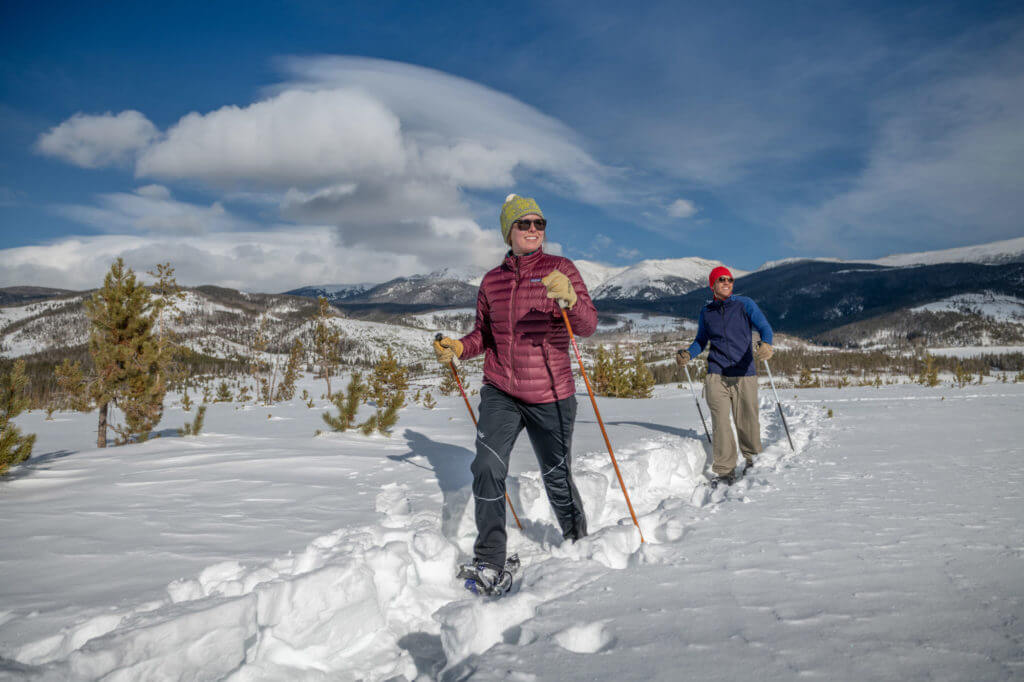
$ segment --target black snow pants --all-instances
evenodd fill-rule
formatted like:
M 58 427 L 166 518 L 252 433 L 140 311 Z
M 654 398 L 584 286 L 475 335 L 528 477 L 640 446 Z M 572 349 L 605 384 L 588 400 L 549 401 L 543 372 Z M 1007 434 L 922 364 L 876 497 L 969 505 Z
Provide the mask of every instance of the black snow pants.
M 476 456 L 471 466 L 478 536 L 474 548 L 475 560 L 501 569 L 505 564 L 507 535 L 505 527 L 506 517 L 505 485 L 509 467 L 509 458 L 517 437 L 525 426 L 537 458 L 549 501 L 565 538 L 576 540 L 588 535 L 582 501 L 571 476 L 571 442 L 577 404 L 574 396 L 550 403 L 534 404 L 525 403 L 489 385 L 484 385 L 481 390 L 480 415 L 477 427 Z

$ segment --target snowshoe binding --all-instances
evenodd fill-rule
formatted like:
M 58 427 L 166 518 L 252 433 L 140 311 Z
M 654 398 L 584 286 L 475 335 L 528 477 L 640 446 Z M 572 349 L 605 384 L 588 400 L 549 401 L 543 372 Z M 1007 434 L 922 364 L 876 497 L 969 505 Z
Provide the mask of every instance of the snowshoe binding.
M 476 595 L 497 597 L 507 593 L 511 590 L 513 578 L 520 568 L 520 562 L 517 554 L 513 554 L 507 558 L 504 569 L 499 570 L 488 564 L 477 562 L 473 562 L 460 566 L 457 578 L 464 581 L 464 588 Z

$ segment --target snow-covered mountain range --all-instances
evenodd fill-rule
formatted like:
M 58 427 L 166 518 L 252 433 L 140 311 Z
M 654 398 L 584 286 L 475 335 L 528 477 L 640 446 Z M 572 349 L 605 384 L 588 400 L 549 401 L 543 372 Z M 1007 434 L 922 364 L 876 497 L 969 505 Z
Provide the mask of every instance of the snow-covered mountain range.
M 846 260 L 835 258 L 790 258 L 766 262 L 757 269 L 758 272 L 783 265 L 807 261 L 835 263 L 851 263 L 870 264 L 891 267 L 903 267 L 921 265 L 933 265 L 947 263 L 970 263 L 990 265 L 1024 262 L 1024 237 L 965 247 L 913 253 L 891 255 L 871 260 Z
M 706 287 L 708 274 L 715 266 L 724 265 L 721 261 L 697 257 L 669 259 L 646 259 L 631 265 L 618 266 L 582 259 L 574 261 L 594 300 L 619 301 L 650 301 L 683 295 Z M 356 305 L 391 304 L 461 306 L 475 304 L 476 290 L 486 268 L 446 268 L 430 273 L 396 278 L 377 284 L 367 283 L 344 285 L 312 285 L 285 292 L 297 296 L 326 296 L 333 304 Z M 1024 237 L 961 248 L 916 253 L 892 255 L 872 260 L 845 260 L 833 258 L 790 258 L 767 262 L 753 272 L 759 272 L 787 265 L 806 262 L 871 265 L 887 267 L 906 267 L 949 263 L 996 264 L 1024 262 Z M 743 277 L 751 272 L 729 266 L 735 277 Z

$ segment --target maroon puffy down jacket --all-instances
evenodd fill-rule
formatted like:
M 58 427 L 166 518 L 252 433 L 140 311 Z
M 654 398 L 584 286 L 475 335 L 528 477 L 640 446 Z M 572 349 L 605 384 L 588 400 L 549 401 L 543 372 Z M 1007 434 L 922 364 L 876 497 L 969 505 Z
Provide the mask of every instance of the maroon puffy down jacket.
M 567 312 L 575 335 L 588 337 L 596 330 L 597 312 L 579 272 L 569 259 L 546 254 L 539 250 L 521 257 L 508 255 L 502 264 L 485 274 L 479 289 L 474 330 L 461 339 L 464 346 L 462 358 L 467 359 L 485 352 L 484 382 L 527 403 L 548 403 L 574 395 L 575 388 L 569 351 L 569 337 L 556 301 L 546 297 L 547 290 L 540 278 L 557 269 L 568 277 L 578 297 L 576 304 Z

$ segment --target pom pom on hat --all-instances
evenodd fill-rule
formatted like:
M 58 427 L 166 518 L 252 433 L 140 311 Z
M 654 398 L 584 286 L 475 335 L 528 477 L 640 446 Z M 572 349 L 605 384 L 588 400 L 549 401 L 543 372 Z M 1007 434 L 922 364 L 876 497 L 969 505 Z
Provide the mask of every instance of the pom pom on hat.
M 502 207 L 499 217 L 503 240 L 509 245 L 510 239 L 512 224 L 524 216 L 534 214 L 544 218 L 543 214 L 535 199 L 523 197 L 513 193 L 507 197 Z

